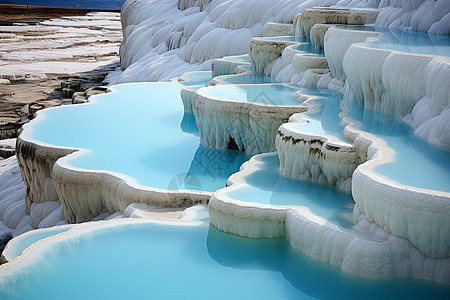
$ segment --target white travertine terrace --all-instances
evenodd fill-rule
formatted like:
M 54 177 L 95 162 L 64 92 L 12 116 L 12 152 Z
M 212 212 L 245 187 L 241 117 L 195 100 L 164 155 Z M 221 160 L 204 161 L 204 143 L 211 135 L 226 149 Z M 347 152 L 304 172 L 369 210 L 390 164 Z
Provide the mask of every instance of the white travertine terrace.
M 301 213 L 259 205 L 255 207 L 226 198 L 226 192 L 216 192 L 210 200 L 211 222 L 223 230 L 250 237 L 287 236 L 293 246 L 313 257 L 334 264 L 331 258 L 315 252 L 319 249 L 334 249 L 329 255 L 338 255 L 339 249 L 331 243 L 341 243 L 350 255 L 341 261 L 341 268 L 348 272 L 365 276 L 413 276 L 448 283 L 450 277 L 448 269 L 450 250 L 450 218 L 450 194 L 401 185 L 377 174 L 373 170 L 375 166 L 390 161 L 392 157 L 392 150 L 386 147 L 384 142 L 367 133 L 359 131 L 348 125 L 344 131 L 344 137 L 352 143 L 353 152 L 349 152 L 358 162 L 353 165 L 353 169 L 360 163 L 355 172 L 347 170 L 352 178 L 352 191 L 356 205 L 354 215 L 359 227 L 369 233 L 374 231 L 388 242 L 379 244 L 372 242 L 371 246 L 355 241 L 345 244 L 346 234 L 342 234 L 342 240 L 336 237 L 336 232 L 329 234 L 323 226 L 316 225 Z M 346 97 L 354 99 L 369 108 L 406 116 L 406 121 L 417 126 L 427 124 L 421 128 L 424 137 L 434 144 L 448 147 L 448 118 L 450 91 L 448 58 L 429 55 L 414 54 L 372 48 L 356 43 L 365 41 L 369 37 L 377 37 L 380 33 L 343 30 L 330 27 L 325 36 L 325 54 L 333 76 L 347 79 Z M 299 157 L 309 156 L 309 147 L 294 150 L 292 144 L 289 151 L 281 133 L 277 138 L 282 173 L 285 165 L 287 174 L 294 172 L 290 168 Z M 280 58 L 271 67 L 273 73 L 295 79 L 292 71 L 284 71 L 292 67 Z M 380 260 L 371 267 L 360 261 L 365 256 Z M 314 238 L 324 241 L 327 237 L 334 241 L 322 248 Z M 391 267 L 387 268 L 379 262 L 392 255 L 396 258 L 390 258 Z M 283 233 L 283 218 L 286 218 L 285 225 L 298 234 Z M 410 264 L 409 271 L 404 270 L 402 258 Z M 305 236 L 311 237 L 314 241 L 304 242 Z M 297 132 L 299 140 L 305 135 Z M 314 173 L 305 165 L 308 174 Z M 318 165 L 308 161 L 309 167 Z M 371 268 L 380 268 L 371 274 Z M 292 152 L 288 159 L 285 152 Z
M 56 148 L 47 146 L 34 141 L 28 141 L 20 137 L 17 142 L 18 156 L 22 173 L 27 180 L 32 179 L 26 199 L 28 210 L 33 202 L 37 203 L 59 199 L 61 202 L 62 216 L 65 221 L 72 223 L 88 221 L 106 210 L 110 212 L 123 211 L 130 203 L 145 203 L 158 206 L 173 207 L 185 207 L 197 203 L 206 203 L 212 193 L 207 192 L 185 191 L 170 191 L 136 185 L 128 178 L 112 172 L 100 172 L 82 170 L 69 166 L 66 161 L 71 158 L 65 156 L 76 151 L 78 149 Z M 78 150 L 78 155 L 85 150 Z
M 122 68 L 127 69 L 118 76 L 113 83 L 166 80 L 178 76 L 187 71 L 202 70 L 208 69 L 212 59 L 228 55 L 248 53 L 248 43 L 252 37 L 263 35 L 264 27 L 267 22 L 300 24 L 297 15 L 315 6 L 332 6 L 334 5 L 362 10 L 368 7 L 378 8 L 380 12 L 375 24 L 377 26 L 408 29 L 446 34 L 450 34 L 448 0 L 431 1 L 427 0 L 403 1 L 399 0 L 289 0 L 215 0 L 208 4 L 206 0 L 180 0 L 177 7 L 176 1 L 159 1 L 135 0 L 126 2 L 122 8 L 121 16 L 124 39 L 120 51 Z M 299 25 L 294 34 L 299 35 Z M 191 7 L 184 11 L 178 8 Z M 159 67 L 164 64 L 164 71 Z M 330 7 L 324 8 L 331 11 Z
M 316 7 L 318 8 L 307 9 L 295 18 L 294 24 L 296 28 L 296 34 L 301 33 L 303 37 L 310 38 L 310 34 L 311 30 L 315 24 L 338 24 L 359 25 L 363 25 L 375 23 L 378 15 L 378 10 L 372 9 L 336 8 Z
M 431 143 L 441 147 L 450 148 L 450 133 L 448 129 L 450 124 L 450 75 L 450 59 L 446 57 L 418 54 L 405 53 L 397 51 L 371 48 L 360 44 L 350 46 L 343 60 L 343 69 L 347 76 L 347 81 L 351 92 L 349 98 L 362 104 L 367 108 L 395 114 L 401 117 L 414 129 L 416 134 L 427 140 Z M 358 67 L 364 61 L 365 68 Z
M 286 122 L 292 114 L 300 112 L 306 111 L 307 107 L 302 105 L 296 106 L 286 106 L 272 105 L 248 102 L 244 102 L 214 98 L 207 95 L 208 88 L 199 90 L 192 96 L 192 107 L 200 134 L 200 141 L 202 145 L 217 149 L 225 149 L 229 148 L 229 143 L 235 143 L 239 150 L 252 155 L 275 150 L 275 143 L 274 139 L 278 128 L 281 124 Z
M 306 54 L 303 52 L 295 49 L 296 45 L 294 45 L 286 48 L 280 58 L 274 61 L 267 67 L 265 72 L 276 78 L 277 81 L 283 82 L 300 83 L 301 86 L 315 86 L 315 84 L 307 84 L 301 80 L 307 81 L 305 76 L 307 71 L 312 70 L 316 70 L 320 73 L 328 73 L 328 63 L 325 57 L 323 56 L 312 54 Z
M 266 40 L 258 38 L 253 38 L 250 42 L 249 50 L 249 54 L 251 61 L 252 65 L 252 69 L 255 73 L 260 74 L 264 74 L 267 66 L 273 61 L 280 57 L 283 53 L 286 47 L 297 44 L 297 42 L 291 41 L 274 41 Z
M 213 72 L 213 77 L 224 75 L 229 75 L 237 73 L 235 72 L 236 68 L 242 65 L 250 65 L 249 61 L 248 63 L 242 60 L 248 56 L 248 55 L 244 54 L 246 55 L 235 56 L 231 56 L 220 58 L 214 59 L 211 64 L 211 69 Z
M 255 55 L 250 55 L 253 71 L 258 74 L 263 74 L 270 75 L 280 82 L 284 82 L 299 83 L 303 86 L 315 86 L 319 77 L 316 80 L 311 78 L 311 74 L 305 75 L 308 70 L 316 70 L 322 74 L 328 72 L 328 64 L 327 59 L 323 56 L 312 53 L 307 53 L 296 48 L 304 42 L 289 42 L 264 40 L 255 38 L 251 40 L 250 49 L 251 54 L 253 50 Z M 283 51 L 280 56 L 279 51 Z
M 378 110 L 399 115 L 412 123 L 416 122 L 424 134 L 417 133 L 437 145 L 446 147 L 450 145 L 449 131 L 445 129 L 450 122 L 448 117 L 450 93 L 449 65 L 448 58 L 428 55 L 404 53 L 396 51 L 372 48 L 361 44 L 353 44 L 377 33 L 330 28 L 325 35 L 325 54 L 333 75 L 347 79 L 346 98 L 363 104 L 366 108 Z M 379 175 L 372 171 L 375 165 L 389 161 L 392 155 L 390 150 L 384 146 L 381 140 L 370 146 L 370 152 L 365 151 L 374 139 L 371 135 L 347 127 L 344 133 L 345 138 L 353 143 L 356 150 L 364 155 L 359 155 L 359 163 L 365 161 L 364 152 L 368 153 L 368 162 L 359 166 L 353 174 L 352 189 L 355 202 L 361 211 L 365 214 L 369 221 L 374 222 L 388 232 L 407 239 L 428 257 L 443 258 L 450 256 L 450 221 L 448 217 L 450 213 L 450 196 L 446 193 L 403 186 Z M 417 102 L 421 108 L 413 109 Z
M 16 150 L 17 159 L 25 183 L 27 187 L 26 198 L 27 211 L 29 214 L 32 203 L 41 203 L 49 201 L 55 201 L 59 199 L 54 183 L 53 176 L 53 166 L 57 159 L 76 151 L 72 149 L 55 148 L 30 141 L 26 141 L 20 135 L 17 139 Z
M 280 173 L 284 175 L 295 179 L 316 181 L 330 185 L 335 186 L 344 191 L 350 192 L 351 188 L 351 179 L 353 172 L 360 163 L 364 161 L 364 155 L 355 149 L 353 145 L 329 135 L 315 134 L 297 130 L 293 125 L 305 122 L 301 118 L 301 114 L 297 114 L 292 116 L 289 123 L 282 124 L 277 133 L 275 142 L 280 161 Z
M 264 26 L 263 36 L 265 37 L 284 36 L 290 36 L 294 35 L 294 31 L 293 24 L 291 23 L 285 23 L 267 22 Z
M 110 212 L 119 211 L 123 211 L 132 203 L 145 203 L 151 205 L 167 207 L 185 207 L 200 203 L 207 203 L 211 193 L 191 190 L 167 190 L 139 185 L 132 180 L 123 175 L 110 172 L 90 171 L 73 168 L 67 162 L 70 158 L 65 157 L 59 160 L 54 164 L 53 171 L 53 177 L 62 205 L 62 215 L 65 220 L 70 223 L 76 223 L 88 221 L 106 210 Z M 81 155 L 81 149 L 78 155 Z
M 124 175 L 108 171 L 94 171 L 79 169 L 70 165 L 70 160 L 88 151 L 84 149 L 77 149 L 61 147 L 54 147 L 35 140 L 29 137 L 30 130 L 27 134 L 21 134 L 17 140 L 17 154 L 19 165 L 27 187 L 26 203 L 28 212 L 31 208 L 32 203 L 39 203 L 58 200 L 61 202 L 61 216 L 66 222 L 75 223 L 88 221 L 106 211 L 110 212 L 123 211 L 130 203 L 145 203 L 151 205 L 170 207 L 185 207 L 198 203 L 207 203 L 212 192 L 189 190 L 167 190 L 139 185 L 135 180 Z M 32 121 L 24 126 L 24 132 L 33 125 Z M 116 93 L 117 89 L 111 88 L 111 93 Z M 39 120 L 39 111 L 36 119 Z
M 195 85 L 193 86 L 188 86 L 183 88 L 180 93 L 181 98 L 183 103 L 184 113 L 192 114 L 193 113 L 192 108 L 192 97 L 197 90 L 205 86 L 201 85 Z
M 341 228 L 337 225 L 314 215 L 307 209 L 266 206 L 239 202 L 226 196 L 228 190 L 240 187 L 242 174 L 257 170 L 257 157 L 244 165 L 240 173 L 232 176 L 229 181 L 230 187 L 217 191 L 211 198 L 209 206 L 212 224 L 221 230 L 248 237 L 286 237 L 293 247 L 314 258 L 334 265 L 349 273 L 370 277 L 415 277 L 450 284 L 450 194 L 401 185 L 375 173 L 373 168 L 392 159 L 392 150 L 386 147 L 383 141 L 349 126 L 344 129 L 344 136 L 352 145 L 339 145 L 339 151 L 327 150 L 326 145 L 337 146 L 328 136 L 313 137 L 322 143 L 320 152 L 327 155 L 326 163 L 310 154 L 311 150 L 318 153 L 311 137 L 304 143 L 296 141 L 304 138 L 306 134 L 288 130 L 282 125 L 277 141 L 283 174 L 299 178 L 306 172 L 314 173 L 311 179 L 336 185 L 345 190 L 349 188 L 349 177 L 357 163 L 361 163 L 352 174 L 352 192 L 356 204 L 353 214 L 357 228 L 370 236 Z M 254 39 L 249 49 L 256 73 L 272 73 L 285 82 L 312 82 L 319 85 L 320 78 L 329 77 L 328 83 L 346 81 L 346 98 L 357 101 L 369 108 L 398 114 L 414 128 L 417 134 L 437 145 L 448 147 L 450 143 L 449 129 L 450 70 L 448 58 L 426 55 L 407 54 L 396 51 L 371 48 L 357 43 L 379 34 L 374 32 L 348 31 L 316 23 L 322 16 L 326 22 L 341 23 L 337 19 L 373 20 L 375 12 L 368 10 L 361 15 L 370 19 L 350 17 L 352 11 L 329 9 L 326 13 L 316 10 L 301 22 L 296 22 L 317 45 L 324 44 L 326 58 L 300 56 L 291 51 L 290 42 L 283 44 Z M 56 189 L 62 196 L 64 217 L 72 222 L 87 219 L 105 207 L 112 210 L 123 209 L 128 203 L 124 196 L 133 196 L 136 201 L 148 201 L 145 190 L 137 189 L 110 173 L 80 172 L 65 165 L 66 159 L 59 160 L 53 169 L 53 163 L 74 149 L 54 149 L 18 138 L 18 156 L 27 186 L 27 203 L 56 199 Z M 221 149 L 227 148 L 231 136 L 240 149 L 252 154 L 275 149 L 270 143 L 271 128 L 278 128 L 275 121 L 266 126 L 254 129 L 256 120 L 260 127 L 261 116 L 270 111 L 255 104 L 224 102 L 194 96 L 194 110 L 198 119 L 200 131 L 204 131 L 202 143 Z M 142 20 L 144 14 L 133 13 L 141 6 L 128 3 L 124 12 L 124 34 L 126 38 L 121 55 L 124 68 L 146 57 L 139 29 L 147 26 Z M 390 17 L 387 9 L 381 11 L 385 22 L 392 24 L 414 24 L 425 30 L 442 31 L 449 22 L 443 17 L 424 24 L 413 14 L 433 4 L 433 16 L 445 14 L 445 10 L 439 11 L 445 1 L 418 1 L 411 5 L 407 0 L 397 6 L 417 6 L 410 9 L 412 17 L 406 21 L 396 8 Z M 195 26 L 183 27 L 180 32 L 186 33 L 193 41 L 182 41 L 179 32 L 167 25 L 166 31 L 155 35 L 154 46 L 170 41 L 169 47 L 188 45 L 200 40 L 201 35 Z M 216 54 L 208 48 L 202 52 L 186 51 L 187 46 L 180 54 L 185 61 L 202 62 Z M 168 201 L 183 203 L 188 200 L 177 194 L 172 199 L 166 195 L 150 200 L 162 205 L 171 205 Z M 64 202 L 64 196 L 74 194 L 79 201 L 72 205 Z M 203 27 L 205 33 L 211 34 L 216 28 L 210 24 Z M 239 40 L 249 39 L 246 27 Z M 180 1 L 187 7 L 199 1 Z M 322 163 L 321 172 L 310 171 Z M 251 143 L 260 138 L 266 140 L 258 145 Z M 207 201 L 208 195 L 201 195 L 200 203 Z M 196 22 L 203 18 L 194 16 L 189 18 Z M 303 172 L 299 165 L 308 161 Z M 305 80 L 305 76 L 318 77 L 313 80 Z M 329 65 L 332 77 L 325 73 Z M 284 121 L 293 112 L 285 112 Z M 343 165 L 333 165 L 332 160 Z M 344 167 L 342 161 L 351 163 Z M 178 43 L 171 43 L 179 36 Z M 386 7 L 389 1 L 382 1 Z
M 450 253 L 450 221 L 448 217 L 450 213 L 450 193 L 423 189 L 400 184 L 375 172 L 374 168 L 378 165 L 390 162 L 393 158 L 393 151 L 385 145 L 385 142 L 366 133 L 347 126 L 344 135 L 348 141 L 355 141 L 362 140 L 367 147 L 367 161 L 357 167 L 352 177 L 352 194 L 355 202 L 360 211 L 364 214 L 368 221 L 376 224 L 387 232 L 406 239 L 427 257 L 443 259 L 449 259 Z
M 324 37 L 327 31 L 330 27 L 336 27 L 336 25 L 330 24 L 316 24 L 311 28 L 310 35 L 310 40 L 315 49 L 324 49 Z
M 326 31 L 324 38 L 324 51 L 330 70 L 332 76 L 336 78 L 345 79 L 346 77 L 342 66 L 344 57 L 348 49 L 352 44 L 360 42 L 364 42 L 367 38 L 372 37 L 377 37 L 381 34 L 377 32 L 366 31 L 350 30 L 339 29 L 331 27 Z
M 229 197 L 228 193 L 243 186 L 248 185 L 243 177 L 247 175 L 260 170 L 261 158 L 275 153 L 256 155 L 241 167 L 241 171 L 231 176 L 228 182 L 228 187 L 219 190 L 214 193 L 209 202 L 210 223 L 220 230 L 246 237 L 255 238 L 286 238 L 292 246 L 310 257 L 330 264 L 340 268 L 345 272 L 371 278 L 414 277 L 450 284 L 450 258 L 436 259 L 428 257 L 413 246 L 406 239 L 389 234 L 375 224 L 368 222 L 355 206 L 354 215 L 357 230 L 341 228 L 338 224 L 327 220 L 312 213 L 307 207 L 295 206 L 278 206 L 239 201 Z

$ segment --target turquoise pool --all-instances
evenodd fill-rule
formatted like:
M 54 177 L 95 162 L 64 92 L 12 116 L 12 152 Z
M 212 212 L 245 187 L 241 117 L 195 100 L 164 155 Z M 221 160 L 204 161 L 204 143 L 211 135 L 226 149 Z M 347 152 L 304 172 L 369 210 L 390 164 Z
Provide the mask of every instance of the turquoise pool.
M 250 73 L 240 73 L 242 74 L 229 75 L 225 75 L 217 77 L 214 79 L 230 84 L 262 84 L 277 83 L 281 83 L 274 78 L 273 77 L 260 74 Z
M 182 103 L 180 97 L 180 92 L 187 82 L 167 82 L 165 83 L 144 83 L 120 85 L 112 88 L 114 92 L 95 97 L 95 102 L 84 105 L 66 106 L 40 112 L 40 117 L 24 131 L 23 137 L 38 141 L 42 143 L 63 147 L 87 149 L 82 154 L 68 159 L 68 164 L 74 168 L 111 172 L 125 179 L 129 184 L 133 184 L 171 190 L 185 189 L 190 190 L 197 188 L 201 191 L 212 192 L 225 185 L 227 177 L 238 170 L 240 165 L 250 157 L 241 153 L 214 150 L 203 151 L 199 143 L 199 138 L 196 134 L 195 118 L 184 118 Z M 225 155 L 228 159 L 214 161 L 217 172 L 211 172 L 204 164 L 213 162 L 210 157 L 220 157 Z M 190 174 L 196 174 L 195 179 Z M 201 154 L 208 154 L 207 158 Z
M 351 194 L 340 191 L 327 185 L 287 178 L 281 175 L 279 171 L 279 161 L 277 153 L 257 158 L 258 169 L 252 173 L 244 175 L 242 178 L 246 184 L 240 184 L 222 192 L 228 197 L 234 200 L 251 203 L 255 203 L 274 206 L 303 206 L 309 208 L 312 213 L 326 219 L 334 222 L 338 224 L 342 227 L 348 228 L 352 227 L 351 217 L 354 204 Z
M 346 299 L 353 298 L 396 299 L 400 298 L 417 299 L 425 298 L 444 299 L 449 295 L 449 287 L 417 280 L 369 280 L 345 274 L 338 269 L 309 259 L 292 249 L 284 239 L 247 239 L 220 232 L 204 223 L 175 223 L 131 220 L 94 226 L 79 232 L 74 231 L 34 248 L 19 261 L 12 265 L 2 267 L 0 274 L 0 299 L 27 299 L 37 297 L 44 299 L 104 299 L 108 298 L 225 299 L 300 299 L 321 298 Z
M 197 91 L 199 94 L 205 97 L 231 101 L 264 104 L 271 105 L 290 106 L 301 105 L 303 102 L 298 101 L 294 94 L 298 89 L 282 84 L 247 84 L 249 85 L 241 84 L 239 85 L 223 85 L 205 88 Z

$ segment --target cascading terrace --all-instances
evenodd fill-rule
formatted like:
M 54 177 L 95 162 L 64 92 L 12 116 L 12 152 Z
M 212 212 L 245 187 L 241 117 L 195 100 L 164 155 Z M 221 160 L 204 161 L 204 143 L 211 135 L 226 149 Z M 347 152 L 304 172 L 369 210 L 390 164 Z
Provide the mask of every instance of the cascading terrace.
M 129 234 L 132 247 L 120 246 L 104 257 L 133 256 L 133 247 L 145 249 L 144 256 L 138 251 L 136 264 L 146 262 L 139 277 L 152 276 L 165 279 L 152 286 L 158 296 L 169 290 L 173 297 L 196 296 L 191 287 L 202 273 L 208 273 L 206 294 L 211 297 L 223 284 L 222 276 L 233 279 L 227 286 L 225 297 L 254 297 L 257 288 L 259 297 L 283 294 L 287 298 L 332 296 L 305 277 L 328 278 L 327 283 L 338 282 L 342 297 L 361 295 L 372 288 L 371 283 L 380 284 L 379 296 L 393 295 L 404 288 L 396 278 L 419 278 L 450 285 L 450 191 L 448 186 L 450 153 L 419 138 L 398 116 L 413 124 L 437 123 L 436 144 L 445 146 L 448 103 L 448 71 L 449 60 L 438 54 L 403 54 L 403 48 L 391 49 L 379 42 L 385 33 L 329 23 L 365 24 L 377 16 L 373 10 L 351 11 L 316 8 L 296 18 L 293 26 L 311 38 L 319 49 L 303 37 L 254 38 L 250 44 L 249 56 L 233 56 L 214 60 L 211 72 L 188 72 L 177 82 L 126 84 L 110 87 L 111 93 L 92 97 L 92 103 L 40 112 L 35 120 L 25 127 L 18 140 L 19 163 L 28 187 L 27 202 L 61 199 L 65 219 L 73 223 L 90 220 L 103 211 L 122 211 L 132 202 L 172 207 L 208 202 L 210 228 L 204 221 L 112 221 L 105 225 L 87 224 L 62 229 L 58 235 L 32 245 L 9 266 L 3 267 L 5 280 L 0 288 L 14 284 L 24 289 L 24 281 L 16 280 L 13 267 L 25 269 L 31 265 L 33 257 L 52 250 L 61 269 L 77 267 L 64 261 L 63 250 L 79 242 L 83 251 L 74 261 L 93 251 L 95 257 L 102 257 L 98 250 Z M 448 293 L 448 286 L 433 286 L 411 279 L 405 279 L 409 297 L 420 297 L 422 293 L 438 297 Z M 88 121 L 97 116 L 102 111 L 102 124 L 115 130 L 105 132 L 97 127 L 89 136 L 74 134 L 92 129 L 69 115 L 82 115 Z M 55 124 L 63 124 L 73 135 L 47 136 Z M 182 269 L 183 276 L 175 276 L 159 263 L 167 261 L 169 267 Z M 431 115 L 424 116 L 415 110 L 417 106 L 433 107 Z M 392 77 L 403 70 L 415 80 L 396 80 Z M 413 61 L 425 68 L 421 76 L 406 63 Z M 350 274 L 369 278 L 345 277 L 330 265 Z M 182 287 L 181 294 L 166 286 L 167 282 Z M 326 263 L 309 268 L 310 258 Z M 40 259 L 45 275 L 50 266 Z M 132 150 L 120 162 L 113 159 Z M 198 269 L 197 277 L 185 271 Z M 118 119 L 126 120 L 127 126 L 117 124 Z M 93 259 L 93 270 L 101 269 Z M 276 23 L 271 23 L 271 30 L 276 32 Z M 151 262 L 157 256 L 157 269 Z

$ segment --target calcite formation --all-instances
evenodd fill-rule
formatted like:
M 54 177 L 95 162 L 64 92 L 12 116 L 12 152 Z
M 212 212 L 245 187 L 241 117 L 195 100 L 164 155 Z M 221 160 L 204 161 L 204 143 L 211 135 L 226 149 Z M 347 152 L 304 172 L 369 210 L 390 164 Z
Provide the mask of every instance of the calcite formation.
M 32 202 L 41 203 L 48 201 L 55 201 L 59 199 L 54 183 L 53 176 L 53 166 L 57 159 L 76 151 L 72 149 L 57 148 L 25 140 L 20 135 L 17 140 L 16 149 L 16 153 L 20 169 L 25 183 L 27 187 L 26 200 L 27 211 L 30 212 Z
M 234 149 L 242 151 L 252 155 L 259 153 L 275 151 L 275 143 L 274 138 L 279 126 L 287 121 L 292 114 L 308 110 L 306 106 L 287 106 L 262 104 L 258 103 L 233 101 L 232 99 L 218 99 L 208 96 L 206 91 L 202 93 L 203 90 L 199 90 L 192 96 L 192 107 L 200 133 L 201 144 L 212 148 L 221 149 Z M 296 92 L 293 88 L 292 93 Z
M 296 42 L 286 41 L 276 41 L 266 40 L 258 38 L 253 38 L 250 43 L 249 54 L 251 61 L 252 65 L 252 69 L 255 73 L 260 74 L 264 74 L 266 68 L 268 64 L 280 57 L 283 53 L 284 49 L 289 46 L 296 44 Z
M 294 21 L 295 26 L 300 29 L 297 33 L 301 33 L 304 37 L 309 38 L 311 30 L 315 24 L 337 24 L 360 25 L 370 24 L 375 23 L 378 14 L 378 10 L 370 9 L 339 8 L 315 7 L 317 8 L 307 9 L 299 15 Z
M 241 171 L 230 177 L 227 187 L 215 192 L 209 202 L 210 223 L 214 226 L 223 231 L 250 238 L 285 238 L 295 248 L 314 259 L 322 261 L 340 268 L 345 272 L 370 278 L 413 277 L 421 278 L 449 284 L 449 276 L 450 258 L 430 258 L 415 247 L 406 239 L 387 233 L 380 227 L 366 219 L 365 215 L 355 206 L 353 215 L 356 224 L 353 229 L 345 229 L 336 224 L 314 214 L 308 208 L 299 206 L 287 207 L 239 201 L 232 198 L 233 191 L 249 184 L 244 178 L 250 174 L 258 174 L 261 169 L 260 165 L 265 156 L 276 155 L 276 153 L 258 155 L 242 166 Z
M 350 192 L 351 186 L 351 178 L 356 167 L 361 163 L 361 159 L 358 154 L 353 145 L 339 140 L 331 136 L 312 134 L 305 132 L 299 132 L 290 128 L 291 123 L 281 125 L 276 136 L 276 141 L 277 149 L 280 160 L 280 173 L 286 176 L 298 179 L 316 181 L 339 187 L 342 190 Z

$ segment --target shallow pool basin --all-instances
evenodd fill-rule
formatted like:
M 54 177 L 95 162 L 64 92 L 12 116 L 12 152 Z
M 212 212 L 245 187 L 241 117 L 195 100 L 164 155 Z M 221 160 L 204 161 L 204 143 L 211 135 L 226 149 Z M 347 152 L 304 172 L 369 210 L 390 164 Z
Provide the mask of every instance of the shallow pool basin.
M 347 275 L 330 266 L 310 260 L 293 249 L 283 240 L 247 239 L 220 232 L 204 223 L 131 220 L 121 220 L 73 230 L 33 247 L 16 262 L 1 267 L 0 297 L 4 299 L 23 299 L 36 297 L 48 299 L 60 299 L 62 294 L 67 299 L 94 298 L 147 298 L 228 299 L 232 298 L 287 299 L 368 297 L 380 297 L 394 300 L 400 295 L 411 298 L 431 297 L 435 299 L 446 296 L 449 288 L 412 280 L 367 280 Z

